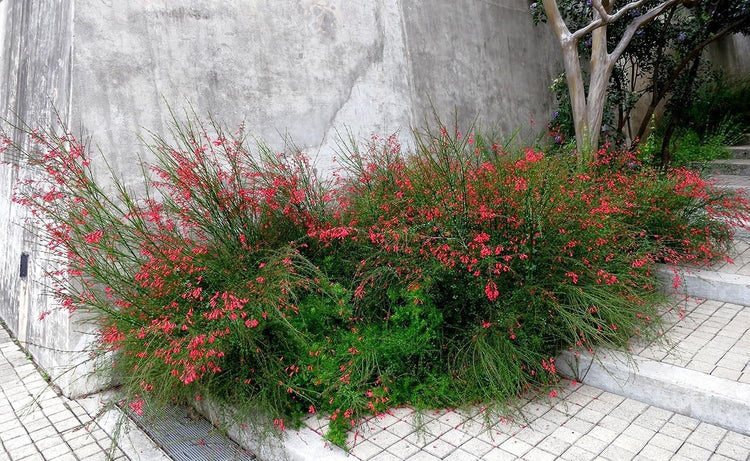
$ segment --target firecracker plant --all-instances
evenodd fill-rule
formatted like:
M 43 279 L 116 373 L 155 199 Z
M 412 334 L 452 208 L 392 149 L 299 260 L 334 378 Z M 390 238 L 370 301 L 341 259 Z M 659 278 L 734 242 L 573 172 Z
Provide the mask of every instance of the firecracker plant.
M 192 118 L 175 124 L 171 138 L 154 137 L 149 144 L 153 164 L 143 166 L 145 184 L 132 189 L 113 172 L 106 182 L 94 171 L 88 146 L 67 131 L 26 130 L 27 139 L 17 145 L 6 138 L 4 147 L 16 166 L 34 172 L 18 184 L 14 200 L 28 208 L 60 269 L 49 273 L 62 309 L 97 313 L 99 335 L 92 347 L 106 362 L 130 409 L 139 414 L 146 407 L 206 399 L 241 410 L 253 423 L 273 429 L 298 425 L 306 414 L 319 413 L 330 419 L 328 439 L 341 446 L 363 418 L 403 405 L 425 408 L 480 404 L 487 409 L 506 409 L 516 398 L 534 393 L 555 394 L 556 372 L 554 357 L 568 347 L 586 353 L 599 346 L 625 350 L 632 336 L 655 337 L 661 332 L 657 307 L 663 296 L 655 276 L 655 264 L 707 264 L 726 254 L 733 228 L 750 218 L 750 204 L 742 196 L 718 189 L 689 169 L 658 171 L 640 164 L 635 153 L 600 149 L 589 164 L 533 150 L 509 152 L 488 137 L 442 125 L 413 133 L 414 149 L 403 149 L 396 136 L 362 143 L 344 139 L 336 172 L 322 179 L 305 155 L 294 149 L 279 155 L 263 145 L 247 141 L 243 130 L 233 132 Z

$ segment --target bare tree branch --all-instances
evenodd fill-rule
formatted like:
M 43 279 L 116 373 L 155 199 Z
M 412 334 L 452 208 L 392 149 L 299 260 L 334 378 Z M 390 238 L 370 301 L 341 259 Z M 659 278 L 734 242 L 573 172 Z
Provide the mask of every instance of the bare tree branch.
M 565 43 L 569 41 L 571 37 L 571 34 L 559 10 L 556 0 L 542 0 L 546 15 L 552 26 L 554 31 L 561 43 Z
M 601 0 L 591 0 L 592 4 L 594 8 L 599 14 L 602 20 L 606 24 L 608 24 L 616 21 L 626 14 L 628 12 L 643 5 L 645 2 L 645 0 L 640 0 L 629 3 L 620 9 L 614 14 L 609 14 L 603 4 Z
M 644 14 L 633 19 L 627 27 L 616 47 L 609 55 L 612 65 L 618 60 L 632 39 L 638 29 L 651 21 L 667 9 L 675 6 L 683 2 L 683 0 L 668 0 L 652 8 Z M 592 0 L 596 1 L 600 0 Z
M 593 21 L 586 26 L 578 30 L 572 34 L 572 39 L 577 40 L 586 35 L 590 33 L 594 30 L 598 28 L 606 25 L 601 18 L 600 18 Z
M 598 28 L 609 24 L 618 20 L 628 12 L 644 4 L 645 0 L 640 0 L 629 3 L 623 7 L 614 14 L 607 13 L 606 9 L 601 0 L 592 0 L 592 5 L 599 15 L 599 18 L 594 20 L 589 24 L 573 33 L 572 38 L 576 40 L 592 32 Z

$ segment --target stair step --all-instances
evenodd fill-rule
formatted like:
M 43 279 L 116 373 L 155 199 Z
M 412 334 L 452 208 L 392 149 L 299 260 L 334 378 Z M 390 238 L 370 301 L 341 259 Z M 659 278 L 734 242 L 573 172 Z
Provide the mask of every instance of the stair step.
M 696 302 L 684 300 L 675 303 L 674 308 L 667 309 L 663 317 L 665 328 L 664 340 L 650 344 L 634 341 L 631 349 L 634 355 L 606 350 L 577 354 L 571 351 L 564 352 L 556 361 L 557 368 L 562 374 L 603 390 L 745 434 L 750 436 L 750 370 L 746 370 L 750 357 L 750 308 L 714 300 Z
M 726 148 L 730 153 L 731 157 L 735 159 L 746 159 L 750 158 L 750 145 L 741 145 L 737 146 L 730 146 Z
M 737 190 L 738 189 L 746 189 L 746 191 L 750 191 L 750 176 L 722 174 L 715 174 L 708 177 L 715 180 L 717 187 Z
M 709 162 L 705 167 L 705 171 L 712 174 L 731 175 L 750 176 L 750 159 L 720 159 Z
M 598 351 L 594 355 L 586 354 L 575 357 L 574 353 L 567 351 L 555 360 L 558 371 L 565 376 L 569 376 L 585 384 L 657 407 L 693 418 L 750 436 L 750 385 L 665 363 L 639 357 L 629 357 L 625 354 L 612 351 Z
M 723 272 L 701 269 L 677 268 L 677 275 L 672 268 L 665 266 L 659 266 L 658 274 L 663 283 L 668 287 L 672 287 L 676 275 L 679 277 L 679 285 L 676 289 L 681 294 L 691 297 L 707 299 L 711 299 L 743 305 L 750 305 L 750 276 L 742 274 Z

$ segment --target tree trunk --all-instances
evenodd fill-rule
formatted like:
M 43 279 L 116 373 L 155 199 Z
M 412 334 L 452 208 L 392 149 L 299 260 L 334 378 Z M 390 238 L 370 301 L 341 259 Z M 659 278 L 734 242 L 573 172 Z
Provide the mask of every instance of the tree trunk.
M 661 169 L 666 170 L 673 158 L 674 149 L 669 147 L 677 125 L 678 116 L 675 114 L 670 120 L 664 134 L 660 154 L 660 165 Z
M 587 138 L 589 130 L 588 125 L 586 95 L 576 42 L 572 41 L 563 46 L 563 56 L 566 78 L 568 85 L 571 102 L 572 112 L 576 137 L 576 142 L 579 160 L 582 160 L 582 155 L 588 142 Z

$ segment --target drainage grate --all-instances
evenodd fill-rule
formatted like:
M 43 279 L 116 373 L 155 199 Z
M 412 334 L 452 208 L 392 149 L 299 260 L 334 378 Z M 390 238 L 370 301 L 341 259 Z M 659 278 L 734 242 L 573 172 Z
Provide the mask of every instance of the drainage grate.
M 234 441 L 214 427 L 203 417 L 191 418 L 186 407 L 178 406 L 169 406 L 163 415 L 137 415 L 129 411 L 130 415 L 143 430 L 175 461 L 227 461 L 231 460 L 244 461 L 258 460 L 253 454 L 243 449 Z

